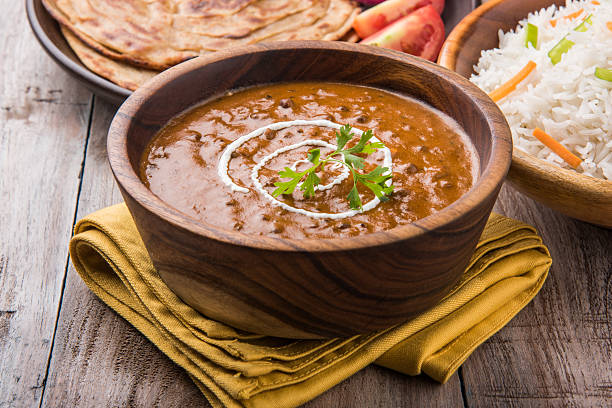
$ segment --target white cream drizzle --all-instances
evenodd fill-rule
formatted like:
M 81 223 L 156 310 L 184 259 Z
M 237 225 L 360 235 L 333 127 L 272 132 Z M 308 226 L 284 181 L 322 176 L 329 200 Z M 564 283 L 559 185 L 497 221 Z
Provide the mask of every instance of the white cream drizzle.
M 327 127 L 335 129 L 339 129 L 343 126 L 327 120 L 295 120 L 270 124 L 257 129 L 237 139 L 226 147 L 222 153 L 218 165 L 218 174 L 222 181 L 233 191 L 248 193 L 249 189 L 235 184 L 227 172 L 232 153 L 249 140 L 262 135 L 267 130 L 279 130 L 294 126 L 312 126 Z M 315 212 L 293 207 L 277 199 L 267 192 L 259 180 L 259 172 L 267 162 L 280 154 L 303 146 L 310 145 L 325 147 L 336 150 L 337 146 L 321 140 L 309 139 L 301 142 L 280 148 L 265 157 L 252 169 L 251 178 L 257 191 L 260 193 L 274 205 L 295 213 L 302 214 L 314 218 L 322 218 L 337 219 L 346 218 L 360 213 L 362 211 L 352 210 L 340 213 L 333 213 Z M 344 166 L 342 173 L 336 177 L 329 184 L 317 186 L 317 190 L 326 190 L 340 183 L 350 175 L 349 169 Z M 388 168 L 392 173 L 392 164 L 391 151 L 386 147 L 381 148 L 384 155 L 383 166 Z M 363 212 L 368 211 L 374 208 L 381 202 L 377 197 L 363 205 Z M 299 163 L 308 163 L 304 160 L 297 160 L 291 167 L 294 171 Z M 354 127 L 352 130 L 360 137 L 363 131 Z M 372 137 L 371 142 L 381 142 L 376 137 Z M 386 184 L 390 185 L 391 179 Z

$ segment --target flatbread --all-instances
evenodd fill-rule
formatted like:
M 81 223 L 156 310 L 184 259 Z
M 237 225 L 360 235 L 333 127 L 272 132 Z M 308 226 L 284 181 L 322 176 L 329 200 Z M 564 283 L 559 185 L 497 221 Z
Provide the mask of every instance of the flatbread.
M 51 14 L 85 44 L 111 59 L 156 70 L 161 70 L 186 60 L 205 53 L 240 45 L 253 44 L 261 41 L 293 39 L 297 40 L 316 39 L 337 40 L 349 31 L 354 17 L 359 11 L 353 0 L 161 0 L 157 1 L 143 0 L 43 0 L 43 4 Z
M 114 60 L 101 54 L 84 43 L 69 30 L 61 25 L 61 30 L 68 43 L 78 57 L 85 66 L 95 73 L 107 79 L 124 88 L 131 90 L 135 90 L 149 79 L 156 75 L 159 71 L 152 70 L 140 67 L 134 66 L 124 62 Z M 356 42 L 360 39 L 355 32 L 351 30 L 340 39 L 341 41 L 352 42 Z
M 173 26 L 189 33 L 205 37 L 228 38 L 245 38 L 255 31 L 270 24 L 292 15 L 303 12 L 314 6 L 320 0 L 305 0 L 301 1 L 289 0 L 259 0 L 239 12 L 229 15 L 206 17 L 199 15 L 180 13 L 174 15 Z
M 95 73 L 107 79 L 124 88 L 131 90 L 135 90 L 140 86 L 159 72 L 157 71 L 134 66 L 129 64 L 111 59 L 97 52 L 93 49 L 89 47 L 64 26 L 61 26 L 61 30 L 68 43 L 78 57 L 85 66 Z

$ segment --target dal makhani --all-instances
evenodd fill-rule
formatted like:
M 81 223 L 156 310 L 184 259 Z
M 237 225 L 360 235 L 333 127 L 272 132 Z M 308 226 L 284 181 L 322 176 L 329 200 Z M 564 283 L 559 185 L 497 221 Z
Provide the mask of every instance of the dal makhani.
M 471 188 L 479 171 L 475 151 L 468 137 L 455 121 L 444 114 L 412 98 L 375 88 L 337 83 L 300 82 L 260 86 L 234 91 L 204 103 L 175 118 L 157 134 L 144 153 L 140 167 L 142 181 L 164 201 L 192 217 L 209 224 L 250 234 L 297 238 L 326 238 L 357 235 L 381 231 L 407 224 L 441 210 L 455 201 Z

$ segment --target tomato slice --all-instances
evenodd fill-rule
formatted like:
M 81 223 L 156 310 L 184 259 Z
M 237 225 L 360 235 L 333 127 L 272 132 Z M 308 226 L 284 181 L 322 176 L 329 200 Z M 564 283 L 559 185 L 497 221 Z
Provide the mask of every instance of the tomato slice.
M 432 6 L 428 5 L 419 9 L 408 15 L 398 20 L 385 28 L 361 41 L 362 44 L 374 45 L 386 48 L 402 51 L 431 61 L 435 61 L 444 40 L 445 34 L 444 24 L 440 16 Z
M 434 7 L 438 14 L 441 14 L 444 8 L 444 0 L 387 0 L 363 12 L 356 17 L 353 24 L 353 28 L 360 38 L 365 38 L 373 34 L 382 29 L 391 23 L 411 13 L 420 8 L 430 5 Z

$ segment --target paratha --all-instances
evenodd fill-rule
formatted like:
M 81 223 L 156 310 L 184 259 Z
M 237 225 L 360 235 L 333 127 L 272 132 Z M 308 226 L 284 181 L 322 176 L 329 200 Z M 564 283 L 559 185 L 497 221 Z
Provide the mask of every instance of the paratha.
M 83 42 L 103 55 L 115 60 L 155 70 L 162 70 L 188 59 L 211 51 L 268 40 L 305 39 L 337 40 L 348 32 L 358 9 L 353 0 L 162 0 L 158 1 L 142 0 L 43 0 L 43 4 L 53 16 Z
M 135 66 L 125 62 L 115 60 L 103 55 L 85 44 L 69 30 L 61 25 L 62 32 L 70 46 L 85 66 L 95 73 L 115 83 L 120 86 L 133 91 L 160 71 L 157 71 Z M 352 29 L 340 39 L 341 41 L 352 42 L 356 42 L 360 39 Z
M 146 81 L 156 75 L 158 71 L 137 67 L 124 62 L 113 60 L 101 54 L 89 47 L 78 38 L 69 30 L 61 25 L 61 30 L 68 43 L 78 57 L 85 66 L 95 73 L 107 79 L 124 88 L 131 90 L 135 90 Z

